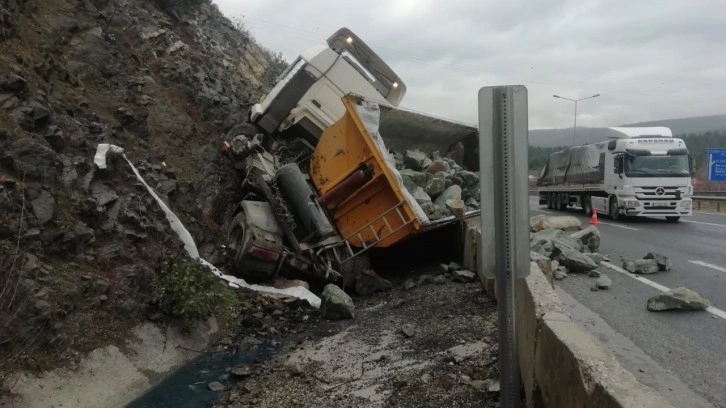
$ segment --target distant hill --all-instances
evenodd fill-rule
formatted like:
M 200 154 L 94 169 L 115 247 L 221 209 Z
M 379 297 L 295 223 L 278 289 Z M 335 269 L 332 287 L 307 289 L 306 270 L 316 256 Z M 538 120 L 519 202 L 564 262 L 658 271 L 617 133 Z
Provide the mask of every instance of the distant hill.
M 653 126 L 664 126 L 669 127 L 673 131 L 674 135 L 682 135 L 694 133 L 702 133 L 708 131 L 726 130 L 726 115 L 713 115 L 711 116 L 706 116 L 661 120 L 620 125 L 621 126 L 646 127 Z M 551 147 L 572 145 L 572 139 L 573 135 L 572 128 L 567 128 L 563 129 L 534 129 L 529 131 L 530 145 L 541 147 Z M 611 131 L 606 128 L 597 128 L 577 127 L 576 144 L 586 144 L 606 140 Z

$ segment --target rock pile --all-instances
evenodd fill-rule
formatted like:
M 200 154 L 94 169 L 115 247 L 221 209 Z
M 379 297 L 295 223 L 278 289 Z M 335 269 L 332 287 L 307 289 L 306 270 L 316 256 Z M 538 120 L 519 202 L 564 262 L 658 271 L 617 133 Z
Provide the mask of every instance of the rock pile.
M 464 169 L 453 160 L 445 157 L 440 157 L 438 151 L 429 155 L 417 150 L 409 150 L 402 154 L 394 153 L 397 168 L 402 176 L 405 188 L 410 192 L 424 211 L 431 221 L 453 215 L 458 211 L 466 212 L 478 210 L 480 197 L 479 174 Z
M 590 273 L 592 277 L 601 277 L 599 273 L 594 270 L 607 258 L 597 252 L 600 245 L 600 234 L 597 228 L 591 225 L 583 229 L 581 223 L 577 218 L 568 216 L 558 217 L 551 217 L 537 216 L 530 220 L 531 231 L 530 238 L 530 260 L 536 263 L 549 280 L 561 280 L 566 278 L 568 271 L 579 273 Z M 594 288 L 607 289 L 611 282 L 606 278 L 600 279 Z

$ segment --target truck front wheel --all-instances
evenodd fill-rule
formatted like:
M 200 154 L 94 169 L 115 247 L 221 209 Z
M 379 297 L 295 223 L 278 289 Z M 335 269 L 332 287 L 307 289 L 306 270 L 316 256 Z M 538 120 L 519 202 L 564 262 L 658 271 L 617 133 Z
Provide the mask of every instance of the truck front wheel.
M 582 196 L 581 198 L 583 210 L 586 216 L 591 216 L 592 212 L 592 204 L 590 196 Z
M 609 214 L 612 220 L 616 221 L 620 219 L 620 214 L 619 212 L 617 199 L 613 198 L 610 202 L 610 209 Z

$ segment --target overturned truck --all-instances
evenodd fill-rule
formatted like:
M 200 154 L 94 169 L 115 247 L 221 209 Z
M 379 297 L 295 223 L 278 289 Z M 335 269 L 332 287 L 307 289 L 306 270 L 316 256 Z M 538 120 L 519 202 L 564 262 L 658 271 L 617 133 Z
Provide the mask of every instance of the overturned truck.
M 268 140 L 248 149 L 245 155 L 234 157 L 243 164 L 246 194 L 229 229 L 228 242 L 236 273 L 247 278 L 268 279 L 282 273 L 329 281 L 342 280 L 345 285 L 359 272 L 368 268 L 367 251 L 374 247 L 389 247 L 408 238 L 479 214 L 477 128 L 410 111 L 349 94 L 341 99 L 346 111 L 341 119 L 322 132 L 314 147 L 307 150 L 299 144 L 293 149 L 284 135 L 263 135 Z

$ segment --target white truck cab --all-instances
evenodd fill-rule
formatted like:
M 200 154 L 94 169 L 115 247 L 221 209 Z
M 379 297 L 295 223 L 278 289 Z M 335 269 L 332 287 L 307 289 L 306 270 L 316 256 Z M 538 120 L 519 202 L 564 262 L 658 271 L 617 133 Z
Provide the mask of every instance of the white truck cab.
M 322 132 L 342 117 L 345 111 L 341 99 L 344 95 L 352 94 L 398 106 L 407 91 L 405 85 L 392 69 L 357 36 L 348 28 L 341 28 L 327 40 L 327 46 L 315 46 L 298 57 L 281 75 L 277 83 L 261 102 L 253 106 L 250 113 L 250 122 L 255 124 L 267 133 L 281 132 L 293 126 L 297 126 L 311 142 L 317 139 Z

